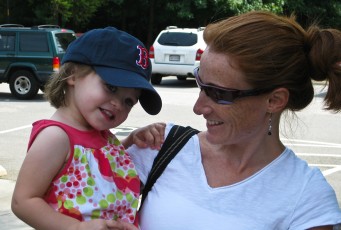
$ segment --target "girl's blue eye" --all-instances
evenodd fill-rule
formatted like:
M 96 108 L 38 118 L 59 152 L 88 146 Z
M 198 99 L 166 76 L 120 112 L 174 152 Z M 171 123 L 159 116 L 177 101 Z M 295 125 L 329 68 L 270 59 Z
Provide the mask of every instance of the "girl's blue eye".
M 105 84 L 107 88 L 110 92 L 114 92 L 113 93 L 117 91 L 118 87 L 116 86 L 108 85 L 110 84 Z
M 132 107 L 136 104 L 135 103 L 132 99 L 128 98 L 126 100 L 125 98 L 125 103 L 128 107 Z

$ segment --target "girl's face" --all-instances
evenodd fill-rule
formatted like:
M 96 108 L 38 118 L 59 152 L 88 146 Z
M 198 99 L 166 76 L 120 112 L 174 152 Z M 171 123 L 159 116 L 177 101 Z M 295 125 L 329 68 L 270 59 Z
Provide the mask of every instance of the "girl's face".
M 71 87 L 70 101 L 69 105 L 72 109 L 74 115 L 72 115 L 76 122 L 86 129 L 90 129 L 103 130 L 113 128 L 118 126 L 125 121 L 132 108 L 138 101 L 141 91 L 140 89 L 116 87 L 106 84 L 94 71 L 84 77 L 72 77 L 68 79 L 68 83 Z
M 206 120 L 207 131 L 206 136 L 207 140 L 213 144 L 235 144 L 248 142 L 258 136 L 267 135 L 268 123 L 267 106 L 268 102 L 265 94 L 257 96 L 250 96 L 237 99 L 231 104 L 227 105 L 222 105 L 215 102 L 202 90 L 193 108 L 194 112 L 198 115 L 202 115 Z M 210 51 L 209 46 L 203 54 L 201 59 L 200 68 L 198 73 L 202 83 L 209 85 L 241 90 L 253 89 L 244 79 L 244 74 L 235 66 L 232 58 L 223 54 Z

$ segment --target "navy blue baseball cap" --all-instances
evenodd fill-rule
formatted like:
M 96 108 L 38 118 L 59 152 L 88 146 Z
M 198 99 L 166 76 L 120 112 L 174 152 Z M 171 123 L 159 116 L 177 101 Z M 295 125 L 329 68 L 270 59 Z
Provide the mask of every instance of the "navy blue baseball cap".
M 69 45 L 65 54 L 62 60 L 62 64 L 69 62 L 81 63 L 92 66 L 98 75 L 108 84 L 119 87 L 134 88 L 142 89 L 139 100 L 141 105 L 146 112 L 152 115 L 156 115 L 160 112 L 162 105 L 162 99 L 150 83 L 151 73 L 151 64 L 148 56 L 148 52 L 143 43 L 133 36 L 125 32 L 112 27 L 107 27 L 103 29 L 94 29 L 85 33 L 75 40 Z

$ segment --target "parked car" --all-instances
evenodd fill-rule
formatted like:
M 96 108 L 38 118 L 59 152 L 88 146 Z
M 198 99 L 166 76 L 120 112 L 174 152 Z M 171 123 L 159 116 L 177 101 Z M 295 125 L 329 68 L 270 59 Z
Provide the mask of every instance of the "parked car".
M 152 65 L 152 75 L 151 80 L 152 84 L 160 84 L 163 77 L 170 76 L 177 76 L 178 80 L 186 80 L 187 77 L 193 77 L 193 70 L 199 65 L 201 56 L 206 46 L 206 45 L 203 39 L 203 33 L 204 27 L 194 28 L 178 28 L 175 26 L 170 26 L 161 31 L 152 45 L 149 50 L 149 55 Z
M 6 24 L 2 26 L 0 24 L 0 83 L 8 83 L 12 94 L 19 99 L 30 99 L 36 96 L 39 89 L 43 90 L 45 84 L 53 72 L 59 71 L 60 61 L 64 54 L 66 49 L 71 42 L 76 39 L 75 32 L 68 29 L 64 29 L 54 25 L 43 25 L 31 27 L 23 27 L 22 25 L 10 24 Z

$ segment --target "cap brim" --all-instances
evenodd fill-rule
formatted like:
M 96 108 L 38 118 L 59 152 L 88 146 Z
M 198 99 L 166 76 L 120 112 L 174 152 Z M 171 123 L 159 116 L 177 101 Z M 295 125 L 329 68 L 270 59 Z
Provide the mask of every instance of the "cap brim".
M 93 66 L 97 74 L 107 83 L 111 85 L 128 88 L 135 88 L 142 89 L 141 95 L 139 99 L 141 105 L 146 112 L 151 115 L 155 115 L 159 113 L 162 107 L 162 102 L 161 98 L 157 92 L 149 82 L 142 76 L 140 74 L 122 69 L 106 67 L 102 66 Z

